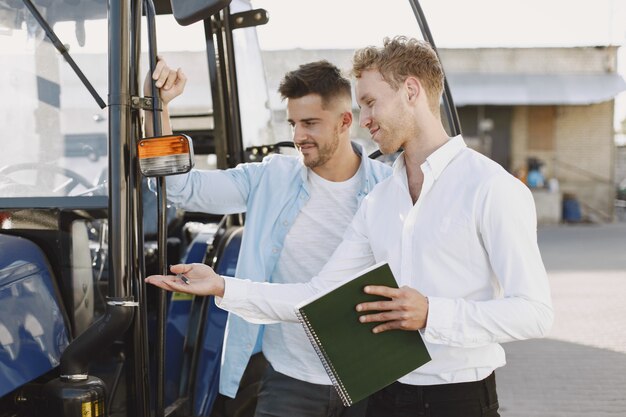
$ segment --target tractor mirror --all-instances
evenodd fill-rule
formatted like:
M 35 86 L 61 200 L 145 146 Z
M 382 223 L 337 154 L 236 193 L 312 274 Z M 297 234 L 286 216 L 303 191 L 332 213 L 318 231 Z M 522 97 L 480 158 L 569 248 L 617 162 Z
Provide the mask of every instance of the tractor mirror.
M 218 12 L 230 4 L 232 0 L 170 0 L 171 2 L 172 12 L 177 22 L 181 25 L 186 26 L 205 19 Z

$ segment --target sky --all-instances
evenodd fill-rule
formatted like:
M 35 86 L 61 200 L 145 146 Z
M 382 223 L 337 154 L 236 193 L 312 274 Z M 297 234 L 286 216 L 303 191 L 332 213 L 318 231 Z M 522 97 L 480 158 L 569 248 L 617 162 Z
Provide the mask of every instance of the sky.
M 541 46 L 572 46 L 618 44 L 624 43 L 626 32 L 626 0 L 421 0 L 420 4 L 425 13 L 436 43 L 441 47 Z M 283 33 L 297 33 L 303 23 L 302 14 L 295 2 L 280 0 L 253 0 L 254 4 L 267 5 L 273 25 L 279 20 L 284 28 Z M 327 22 L 334 17 L 327 15 L 328 10 L 334 10 L 339 19 L 344 19 L 360 14 L 353 6 L 354 1 L 336 0 L 315 0 L 315 6 L 304 14 L 307 21 Z M 311 39 L 311 46 L 315 45 L 316 38 L 325 43 L 324 37 L 333 37 L 338 45 L 355 43 L 369 32 L 375 31 L 374 25 L 363 24 L 359 31 L 358 25 L 352 23 L 349 30 L 338 33 L 333 30 L 324 30 L 330 24 L 326 23 Z M 406 3 L 406 0 L 358 0 L 362 8 L 380 8 L 376 12 L 382 22 L 393 16 L 393 5 Z M 272 39 L 278 50 L 290 45 L 290 36 Z M 281 9 L 274 7 L 281 2 Z M 380 7 L 381 3 L 390 7 Z
M 437 30 L 437 42 L 442 45 L 461 46 L 569 46 L 620 44 L 624 43 L 626 32 L 626 1 L 620 0 L 474 0 L 467 1 L 456 0 L 422 0 L 422 6 L 427 15 L 433 31 Z M 451 27 L 445 21 L 451 22 L 451 26 L 459 28 L 463 36 L 458 36 L 457 30 L 446 30 Z M 445 13 L 446 4 L 449 8 L 454 8 L 454 13 Z
M 432 33 L 438 47 L 520 47 L 622 45 L 626 43 L 626 0 L 420 0 Z M 289 49 L 295 46 L 313 49 L 333 44 L 336 48 L 351 48 L 363 46 L 364 39 L 376 44 L 391 31 L 402 32 L 408 27 L 415 28 L 415 20 L 407 0 L 315 0 L 310 2 L 312 6 L 303 11 L 302 5 L 306 0 L 252 0 L 253 7 L 262 7 L 268 9 L 273 32 L 265 37 L 261 26 L 259 36 L 266 49 Z M 161 50 L 180 49 L 180 40 L 178 35 L 182 32 L 203 32 L 201 22 L 187 27 L 179 27 L 172 18 L 169 22 L 157 21 L 157 29 L 166 36 L 159 36 L 159 46 Z M 204 49 L 201 35 L 186 45 L 189 50 Z M 73 28 L 67 27 L 67 39 L 71 44 Z M 362 16 L 376 16 L 377 21 L 370 21 Z M 106 24 L 101 22 L 99 31 L 106 30 Z M 407 12 L 398 17 L 399 7 Z M 94 39 L 88 36 L 88 49 Z M 100 42 L 101 47 L 91 45 L 100 50 L 105 44 Z
M 626 41 L 626 0 L 420 0 L 432 33 L 438 47 L 489 47 L 623 45 Z M 272 30 L 268 36 L 263 36 L 263 27 L 259 27 L 261 41 L 266 49 L 287 49 L 295 47 L 316 48 L 333 45 L 337 48 L 352 48 L 362 46 L 365 40 L 377 43 L 391 31 L 415 30 L 415 21 L 407 0 L 314 0 L 311 7 L 303 11 L 301 6 L 308 1 L 280 0 L 252 0 L 253 7 L 263 7 L 268 9 Z M 159 49 L 166 50 L 171 48 L 180 49 L 179 34 L 185 32 L 202 32 L 202 23 L 180 28 L 172 18 L 170 22 L 157 21 L 157 29 L 166 36 L 159 36 Z M 66 24 L 64 28 L 54 27 L 64 41 L 71 44 L 74 40 L 73 29 Z M 87 35 L 87 48 L 102 49 L 106 44 Z M 186 46 L 192 50 L 204 48 L 202 37 Z M 106 31 L 106 22 L 99 22 L 99 32 Z
M 609 45 L 626 46 L 626 0 L 420 0 L 436 44 L 440 48 L 582 46 Z M 265 7 L 269 12 L 272 31 L 258 27 L 260 41 L 265 49 L 289 49 L 295 46 L 306 48 L 353 48 L 371 44 L 380 44 L 381 38 L 394 34 L 413 34 L 416 30 L 415 20 L 407 0 L 309 0 L 310 7 L 302 7 L 307 1 L 283 0 L 252 0 L 253 7 Z M 182 43 L 190 50 L 204 50 L 201 23 L 181 28 L 171 19 L 157 22 L 160 51 L 179 50 Z M 106 51 L 106 40 L 90 34 L 106 33 L 106 22 L 97 22 L 92 29 L 88 28 L 87 45 L 83 48 L 71 47 L 70 52 Z M 63 41 L 72 45 L 75 41 L 74 26 L 57 24 L 55 28 Z M 626 93 L 622 93 L 616 100 L 616 119 L 626 118 Z M 619 48 L 618 71 L 626 78 L 626 48 Z M 180 35 L 188 32 L 194 34 L 183 42 Z

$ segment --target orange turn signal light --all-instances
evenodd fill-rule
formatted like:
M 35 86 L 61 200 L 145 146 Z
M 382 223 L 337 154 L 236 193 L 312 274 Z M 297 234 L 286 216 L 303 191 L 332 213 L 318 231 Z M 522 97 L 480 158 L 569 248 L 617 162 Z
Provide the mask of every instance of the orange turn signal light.
M 137 151 L 140 169 L 143 175 L 148 177 L 174 175 L 189 172 L 193 166 L 193 148 L 191 139 L 186 135 L 182 134 L 141 139 L 137 146 Z

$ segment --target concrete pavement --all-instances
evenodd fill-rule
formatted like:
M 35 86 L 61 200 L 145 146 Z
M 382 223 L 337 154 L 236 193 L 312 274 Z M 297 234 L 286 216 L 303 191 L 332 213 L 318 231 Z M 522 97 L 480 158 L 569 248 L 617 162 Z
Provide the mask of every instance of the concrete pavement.
M 626 222 L 602 225 L 565 225 L 539 228 L 539 243 L 550 281 L 555 311 L 555 324 L 546 339 L 517 342 L 504 344 L 508 364 L 496 372 L 502 417 L 626 417 Z

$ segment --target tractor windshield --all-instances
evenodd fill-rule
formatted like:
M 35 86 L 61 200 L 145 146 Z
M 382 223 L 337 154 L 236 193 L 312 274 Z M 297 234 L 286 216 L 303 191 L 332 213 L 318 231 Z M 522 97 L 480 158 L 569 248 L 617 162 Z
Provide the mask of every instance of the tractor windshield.
M 0 77 L 3 81 L 3 95 L 0 101 L 0 132 L 2 139 L 2 151 L 0 155 L 0 197 L 32 197 L 106 194 L 106 187 L 102 186 L 106 179 L 107 155 L 107 112 L 100 107 L 62 56 L 48 39 L 42 27 L 23 3 L 0 0 Z M 97 95 L 106 99 L 107 69 L 106 2 L 81 2 L 74 5 L 58 0 L 44 4 L 35 4 L 36 9 L 48 22 L 94 87 Z

